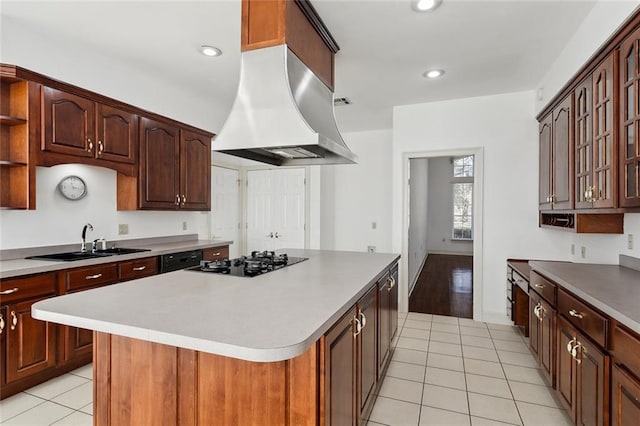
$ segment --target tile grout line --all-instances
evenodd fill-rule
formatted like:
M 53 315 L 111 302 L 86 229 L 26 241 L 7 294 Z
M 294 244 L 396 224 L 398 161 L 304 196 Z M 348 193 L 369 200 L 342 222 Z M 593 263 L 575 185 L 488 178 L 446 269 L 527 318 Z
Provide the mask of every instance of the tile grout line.
M 513 403 L 515 407 L 518 414 L 518 416 L 522 425 L 525 425 L 522 415 L 518 406 L 516 402 L 515 396 L 511 387 L 511 385 L 508 379 L 507 378 L 506 371 L 504 370 L 504 366 L 502 362 L 502 360 L 496 350 L 497 355 L 500 362 L 500 366 L 502 370 L 506 380 L 509 391 L 512 397 Z M 492 338 L 492 343 L 493 341 L 493 336 Z
M 41 400 L 41 402 L 35 405 L 8 418 L 3 420 L 3 422 L 5 422 L 29 411 L 47 402 L 48 400 L 29 394 L 27 395 L 34 397 L 35 397 Z M 15 395 L 20 395 L 20 393 L 25 393 L 24 391 L 17 394 Z

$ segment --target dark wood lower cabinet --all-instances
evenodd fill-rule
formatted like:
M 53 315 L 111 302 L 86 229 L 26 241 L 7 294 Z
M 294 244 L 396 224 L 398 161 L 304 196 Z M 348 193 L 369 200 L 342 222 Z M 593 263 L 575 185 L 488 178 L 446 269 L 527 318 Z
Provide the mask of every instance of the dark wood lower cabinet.
M 373 286 L 366 295 L 361 298 L 357 305 L 358 315 L 362 328 L 356 339 L 357 353 L 357 390 L 358 414 L 360 419 L 366 418 L 369 410 L 371 409 L 374 398 L 374 392 L 377 381 L 377 359 L 376 355 L 377 345 L 377 308 L 376 304 L 378 291 L 377 286 Z
M 391 271 L 391 277 L 392 281 L 390 283 L 390 301 L 389 299 L 390 307 L 390 339 L 394 339 L 398 326 L 398 269 L 397 264 Z
M 556 391 L 562 404 L 574 422 L 576 421 L 577 394 L 577 363 L 567 348 L 571 348 L 577 340 L 576 331 L 567 321 L 560 317 L 558 321 L 557 335 L 558 339 L 557 369 L 556 376 Z
M 529 340 L 531 350 L 537 358 L 545 376 L 550 384 L 555 385 L 555 359 L 556 337 L 555 333 L 556 325 L 556 309 L 543 299 L 535 292 L 531 290 L 529 303 L 530 309 L 530 318 L 529 322 L 530 330 Z
M 378 373 L 378 380 L 380 380 L 384 372 L 384 367 L 390 357 L 390 351 L 391 347 L 390 343 L 391 339 L 390 333 L 391 313 L 389 307 L 391 298 L 391 294 L 388 290 L 388 276 L 384 276 L 378 283 L 378 296 L 377 300 L 378 306 L 378 337 L 377 351 Z
M 612 369 L 611 384 L 611 426 L 636 426 L 640 420 L 640 380 L 635 377 L 625 369 L 619 365 L 615 364 Z

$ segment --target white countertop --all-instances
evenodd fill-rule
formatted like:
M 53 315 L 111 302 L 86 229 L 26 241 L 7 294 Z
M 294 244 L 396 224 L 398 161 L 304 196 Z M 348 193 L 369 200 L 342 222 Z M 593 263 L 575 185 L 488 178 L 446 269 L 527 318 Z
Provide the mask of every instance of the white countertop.
M 229 241 L 198 240 L 187 240 L 183 241 L 156 243 L 148 244 L 150 243 L 122 243 L 118 244 L 119 247 L 151 249 L 149 251 L 100 257 L 74 261 L 57 261 L 26 259 L 20 259 L 4 260 L 0 261 L 0 278 L 7 278 L 38 273 L 49 272 L 66 269 L 110 263 L 162 255 L 184 251 L 229 245 L 233 242 Z
M 533 270 L 553 281 L 637 333 L 640 333 L 640 271 L 617 265 L 587 264 L 564 262 L 538 261 L 529 261 L 530 266 Z
M 377 278 L 399 259 L 399 255 L 391 254 L 305 250 L 285 250 L 291 256 L 309 257 L 306 261 L 251 278 L 198 272 L 186 270 L 164 274 L 45 300 L 33 305 L 32 314 L 38 319 L 190 349 L 253 361 L 278 361 L 292 358 L 303 353 L 316 341 L 361 297 Z

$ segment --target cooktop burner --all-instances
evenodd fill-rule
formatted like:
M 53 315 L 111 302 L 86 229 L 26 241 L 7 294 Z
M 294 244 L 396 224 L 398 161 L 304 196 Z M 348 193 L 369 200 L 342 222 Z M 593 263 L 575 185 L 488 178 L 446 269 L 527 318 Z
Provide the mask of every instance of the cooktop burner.
M 259 275 L 282 268 L 307 260 L 307 258 L 299 257 L 290 257 L 286 254 L 277 254 L 272 251 L 253 251 L 250 256 L 243 256 L 239 258 L 229 260 L 201 261 L 199 266 L 188 269 L 193 271 L 225 274 L 234 276 L 251 277 Z

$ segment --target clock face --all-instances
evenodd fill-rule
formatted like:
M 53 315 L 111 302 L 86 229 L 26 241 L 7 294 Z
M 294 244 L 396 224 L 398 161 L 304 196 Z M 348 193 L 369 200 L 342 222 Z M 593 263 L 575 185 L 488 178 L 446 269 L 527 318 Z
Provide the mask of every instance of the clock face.
M 85 182 L 80 177 L 71 175 L 73 176 L 68 176 L 62 179 L 58 185 L 58 188 L 61 194 L 67 199 L 75 201 L 80 199 L 84 197 L 87 193 L 87 188 Z

